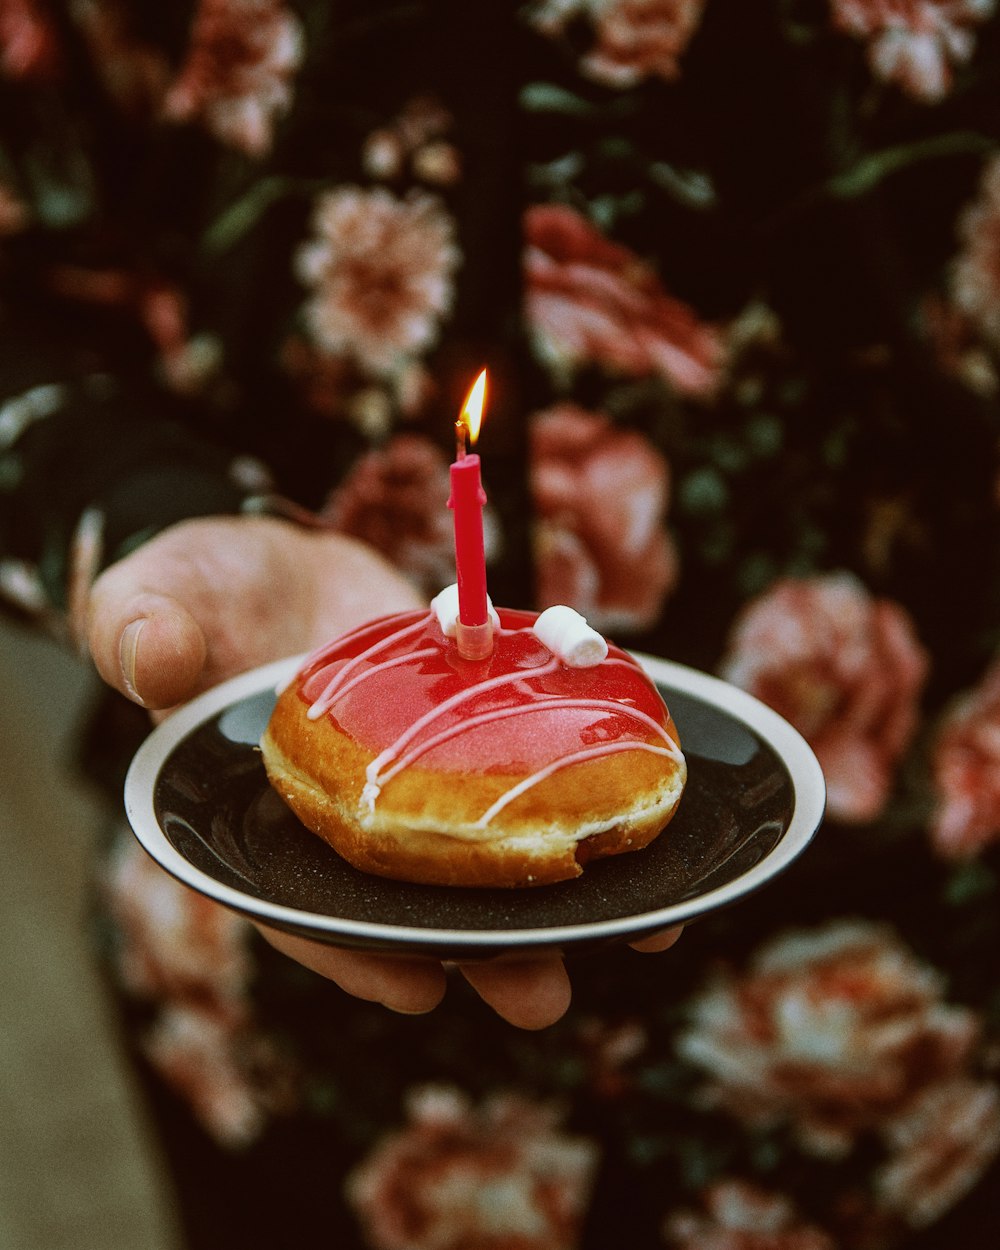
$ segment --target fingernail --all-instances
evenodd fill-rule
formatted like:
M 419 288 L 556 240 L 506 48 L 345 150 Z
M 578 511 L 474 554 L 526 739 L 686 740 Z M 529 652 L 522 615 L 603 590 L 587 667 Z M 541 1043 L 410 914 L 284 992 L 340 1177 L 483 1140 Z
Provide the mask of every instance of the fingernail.
M 146 622 L 145 618 L 140 618 L 130 623 L 123 632 L 120 642 L 119 652 L 120 664 L 124 685 L 130 697 L 139 703 L 144 705 L 144 701 L 136 686 L 136 674 L 137 652 L 139 639 Z

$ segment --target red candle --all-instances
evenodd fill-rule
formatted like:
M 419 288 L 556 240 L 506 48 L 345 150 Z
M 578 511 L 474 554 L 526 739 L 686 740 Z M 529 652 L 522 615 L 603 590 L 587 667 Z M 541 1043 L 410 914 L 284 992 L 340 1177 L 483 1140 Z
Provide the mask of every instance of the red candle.
M 456 424 L 457 458 L 450 468 L 451 493 L 447 506 L 453 510 L 459 609 L 456 638 L 460 654 L 469 659 L 483 659 L 492 652 L 492 629 L 488 609 L 482 511 L 486 496 L 481 484 L 480 459 L 477 454 L 466 454 L 466 436 L 474 444 L 478 436 L 485 401 L 486 373 L 484 368 L 471 388 Z

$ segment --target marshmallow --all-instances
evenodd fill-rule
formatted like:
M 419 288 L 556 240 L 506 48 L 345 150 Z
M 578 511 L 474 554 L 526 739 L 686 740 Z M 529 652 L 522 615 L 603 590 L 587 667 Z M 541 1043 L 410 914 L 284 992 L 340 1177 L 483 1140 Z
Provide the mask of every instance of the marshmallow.
M 600 664 L 608 656 L 608 645 L 604 638 L 587 624 L 585 618 L 573 609 L 565 605 L 557 605 L 544 610 L 537 618 L 532 628 L 539 640 L 556 656 L 570 667 L 591 667 Z
M 435 614 L 445 637 L 454 638 L 459 617 L 459 603 L 457 582 L 442 589 L 431 601 L 431 609 Z M 487 606 L 489 618 L 495 629 L 500 629 L 500 621 L 491 601 L 487 596 Z

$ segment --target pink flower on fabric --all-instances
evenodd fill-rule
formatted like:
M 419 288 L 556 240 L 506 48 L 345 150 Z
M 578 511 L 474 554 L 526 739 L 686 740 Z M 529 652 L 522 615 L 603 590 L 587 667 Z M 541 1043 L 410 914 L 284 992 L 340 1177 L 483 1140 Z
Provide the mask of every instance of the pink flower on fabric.
M 943 98 L 952 85 L 952 66 L 967 62 L 975 50 L 975 37 L 972 28 L 988 19 L 995 10 L 995 0 L 830 0 L 834 25 L 867 43 L 868 60 L 873 73 L 882 80 L 898 84 L 906 93 L 923 102 L 932 103 Z
M 271 1093 L 261 1084 L 263 1069 L 275 1061 L 260 1038 L 242 1030 L 236 1020 L 197 1004 L 172 1004 L 163 1010 L 142 1041 L 142 1051 L 160 1075 L 189 1105 L 195 1117 L 217 1142 L 232 1149 L 247 1146 L 259 1136 L 275 1103 L 274 1091 L 283 1091 L 277 1101 L 284 1102 L 287 1076 L 277 1080 Z
M 985 341 L 1000 350 L 1000 156 L 991 159 L 985 166 L 978 197 L 966 208 L 959 219 L 959 234 L 962 247 L 951 268 L 951 287 L 955 304 L 969 317 Z
M 565 402 L 535 415 L 530 424 L 530 480 L 536 516 L 535 540 L 539 607 L 565 602 L 580 611 L 596 629 L 612 632 L 642 629 L 652 624 L 677 577 L 677 554 L 663 526 L 669 499 L 669 471 L 664 459 L 640 432 L 616 428 L 607 418 Z
M 50 77 L 56 68 L 59 59 L 55 28 L 45 5 L 37 0 L 0 0 L 0 74 L 12 79 L 44 79 Z
M 419 180 L 435 186 L 452 186 L 461 175 L 461 160 L 459 152 L 447 137 L 454 124 L 451 114 L 433 97 L 418 96 L 410 100 L 393 122 L 374 131 L 366 138 L 362 151 L 362 163 L 368 176 L 377 180 L 392 180 L 402 177 L 407 166 Z
M 715 329 L 700 322 L 690 307 L 668 295 L 651 269 L 625 247 L 607 240 L 579 213 L 563 204 L 531 206 L 524 216 L 527 319 L 540 356 L 556 368 L 567 369 L 594 362 L 616 373 L 637 377 L 658 374 L 684 395 L 706 396 L 718 383 L 722 360 L 721 340 Z
M 263 156 L 271 147 L 275 120 L 289 111 L 292 100 L 291 81 L 303 57 L 303 32 L 300 20 L 281 0 L 201 0 L 193 24 L 188 56 L 164 101 L 164 117 L 179 122 L 200 119 L 210 133 L 222 142 L 255 157 Z
M 30 212 L 24 203 L 9 186 L 0 182 L 0 238 L 18 233 L 28 225 L 30 218 Z
M 927 670 L 927 658 L 905 610 L 893 601 L 873 598 L 856 578 L 847 574 L 831 574 L 798 580 L 781 580 L 746 606 L 734 625 L 720 672 L 728 680 L 755 694 L 791 722 L 811 744 L 827 778 L 829 814 L 842 821 L 865 822 L 878 817 L 892 788 L 895 766 L 907 747 L 917 724 L 917 704 Z
M 837 1250 L 832 1238 L 820 1229 L 800 1221 L 790 1200 L 782 1194 L 770 1193 L 739 1179 L 725 1179 L 712 1184 L 703 1194 L 704 1212 L 679 1211 L 670 1215 L 664 1223 L 665 1243 L 674 1250 Z
M 994 397 L 1000 390 L 1000 377 L 983 340 L 989 336 L 988 324 L 992 311 L 991 307 L 984 308 L 978 327 L 956 302 L 931 293 L 921 301 L 919 312 L 921 326 L 934 353 L 937 363 L 943 372 L 956 378 L 971 390 L 985 397 Z M 1000 278 L 998 278 L 996 299 L 1000 300 Z M 1000 323 L 996 340 L 1000 343 Z
M 300 247 L 295 260 L 298 277 L 314 292 L 304 308 L 306 323 L 317 345 L 330 354 L 350 356 L 363 368 L 375 373 L 397 372 L 436 340 L 441 320 L 451 308 L 454 293 L 453 280 L 460 259 L 453 222 L 437 198 L 420 192 L 401 200 L 382 188 L 366 191 L 356 188 L 342 188 L 320 196 L 313 218 L 314 239 Z
M 130 835 L 119 839 L 102 882 L 109 909 L 120 930 L 119 972 L 125 986 L 134 994 L 161 1000 L 189 999 L 219 1004 L 219 1010 L 240 1012 L 251 970 L 247 944 L 252 927 L 232 912 L 175 881 L 148 856 Z
M 410 1094 L 407 1124 L 384 1138 L 347 1178 L 346 1194 L 359 1219 L 368 1243 L 376 1250 L 540 1250 L 571 1250 L 575 1247 L 597 1160 L 597 1150 L 590 1141 L 561 1132 L 552 1111 L 514 1095 L 498 1096 L 477 1107 L 452 1087 L 423 1087 Z
M 629 1068 L 649 1047 L 649 1036 L 644 1024 L 634 1018 L 614 1023 L 596 1016 L 586 1018 L 580 1022 L 577 1039 L 590 1088 L 601 1098 L 613 1099 L 620 1097 L 634 1087 L 635 1083 Z
M 127 832 L 117 843 L 102 882 L 110 913 L 119 930 L 118 973 L 126 990 L 156 1005 L 158 1011 L 140 1040 L 144 1054 L 163 1079 L 189 1104 L 194 1115 L 214 1138 L 227 1147 L 246 1146 L 260 1134 L 269 1116 L 289 1110 L 294 1102 L 295 1075 L 291 1064 L 253 1021 L 248 987 L 251 970 L 248 942 L 251 926 L 239 917 L 175 881 L 154 863 Z
M 181 393 L 196 394 L 205 389 L 221 362 L 221 342 L 210 335 L 190 336 L 187 297 L 180 288 L 151 274 L 142 274 L 122 269 L 94 269 L 72 265 L 51 266 L 47 273 L 47 287 L 64 299 L 127 309 L 140 321 L 157 350 L 159 370 L 165 382 L 173 389 Z
M 580 18 L 589 19 L 594 31 L 595 43 L 580 61 L 580 71 L 594 80 L 612 87 L 629 88 L 650 77 L 672 80 L 679 76 L 679 61 L 700 21 L 705 0 L 543 0 L 528 13 L 531 23 L 548 35 L 559 35 L 569 23 Z
M 454 543 L 452 517 L 445 504 L 451 492 L 447 461 L 440 449 L 428 440 L 414 434 L 400 434 L 382 448 L 370 451 L 357 462 L 325 507 L 323 517 L 338 530 L 372 544 L 429 593 L 454 580 Z
M 757 951 L 744 972 L 719 974 L 690 1003 L 690 1024 L 678 1041 L 679 1053 L 709 1076 L 704 1098 L 751 1127 L 790 1123 L 805 1150 L 832 1159 L 847 1153 L 861 1133 L 884 1130 L 928 1088 L 963 1072 L 978 1034 L 978 1022 L 970 1010 L 943 1002 L 944 980 L 935 969 L 918 961 L 890 928 L 866 921 L 844 919 L 778 936 Z
M 1000 839 L 1000 664 L 999 660 L 989 670 L 977 688 L 958 699 L 946 714 L 935 740 L 932 761 L 932 777 L 938 805 L 931 827 L 932 844 L 941 854 L 951 858 L 970 858 Z
M 124 110 L 135 115 L 144 116 L 159 110 L 170 78 L 170 65 L 163 51 L 139 38 L 134 29 L 134 15 L 122 0 L 72 0 L 71 14 L 88 45 L 94 66 L 105 88 Z
M 932 1224 L 969 1191 L 1000 1152 L 1000 1090 L 995 1084 L 956 1078 L 933 1086 L 922 1093 L 906 1111 L 886 1126 L 885 1135 L 893 1154 L 875 1176 L 878 1205 L 899 1215 L 910 1226 L 919 1228 Z

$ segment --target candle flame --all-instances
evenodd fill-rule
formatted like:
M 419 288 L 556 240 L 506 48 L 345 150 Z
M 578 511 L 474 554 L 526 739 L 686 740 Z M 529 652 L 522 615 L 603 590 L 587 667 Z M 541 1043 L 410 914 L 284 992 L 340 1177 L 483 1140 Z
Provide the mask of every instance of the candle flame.
M 478 438 L 482 421 L 487 387 L 487 371 L 484 367 L 473 384 L 464 402 L 458 424 L 465 427 L 469 435 L 470 442 L 474 445 Z

